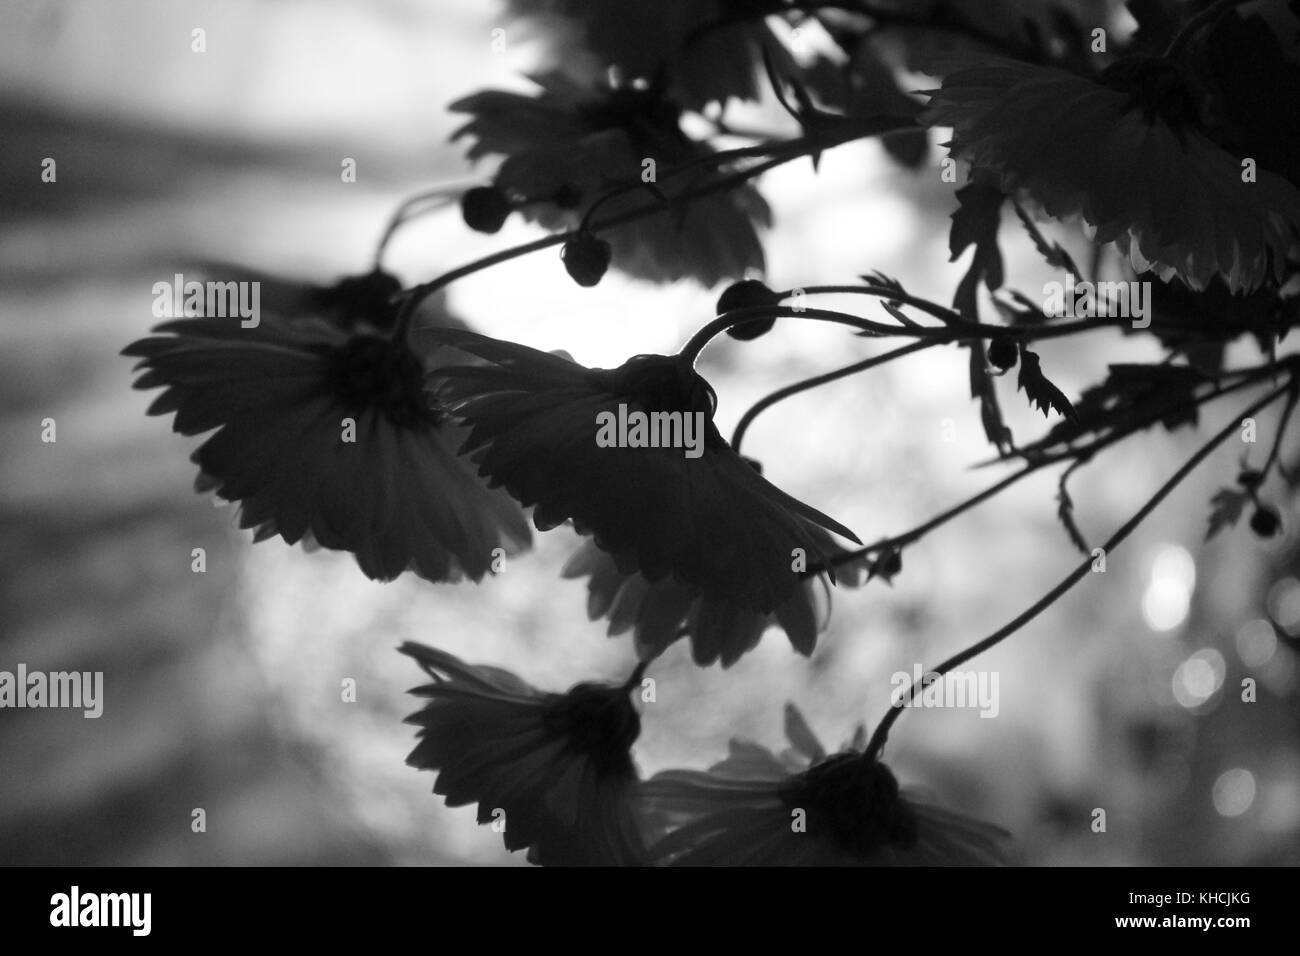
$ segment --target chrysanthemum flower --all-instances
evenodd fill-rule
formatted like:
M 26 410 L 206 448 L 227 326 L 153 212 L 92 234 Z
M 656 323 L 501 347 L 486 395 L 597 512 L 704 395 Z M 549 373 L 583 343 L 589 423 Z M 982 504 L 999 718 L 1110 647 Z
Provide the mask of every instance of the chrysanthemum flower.
M 616 67 L 625 77 L 652 80 L 661 76 L 673 84 L 672 91 L 685 106 L 693 109 L 712 102 L 723 102 L 732 97 L 749 100 L 758 98 L 761 88 L 758 80 L 763 49 L 767 48 L 783 67 L 793 61 L 764 21 L 764 14 L 778 12 L 784 4 L 768 0 L 636 0 L 511 0 L 510 8 L 516 15 L 531 18 L 548 14 L 574 27 L 575 38 L 555 29 L 555 19 L 550 20 L 542 36 L 550 41 L 552 67 L 572 66 L 576 41 L 594 57 L 593 73 Z
M 624 573 L 638 572 L 656 583 L 671 574 L 705 598 L 768 614 L 781 607 L 802 584 L 801 570 L 826 564 L 821 541 L 808 530 L 808 521 L 857 542 L 850 530 L 770 484 L 730 448 L 713 424 L 715 398 L 711 386 L 680 356 L 640 355 L 616 369 L 590 369 L 565 358 L 471 333 L 436 332 L 438 340 L 486 360 L 487 365 L 441 368 L 436 386 L 439 400 L 471 429 L 465 449 L 493 485 L 502 485 L 525 506 L 535 506 L 534 524 L 544 531 L 571 519 L 580 533 L 591 534 Z M 601 417 L 675 412 L 697 435 L 681 434 L 698 447 L 601 447 L 598 438 Z
M 631 631 L 638 655 L 646 661 L 655 658 L 680 637 L 689 636 L 695 663 L 707 667 L 720 660 L 725 669 L 757 645 L 763 633 L 770 627 L 781 626 L 795 650 L 806 657 L 812 655 L 818 636 L 829 622 L 830 598 L 828 579 L 821 573 L 810 575 L 770 614 L 759 613 L 724 599 L 707 599 L 671 574 L 654 583 L 640 573 L 621 573 L 613 556 L 587 539 L 565 565 L 563 573 L 566 578 L 588 577 L 588 615 L 593 620 L 608 616 L 610 637 Z M 868 576 L 868 562 L 859 558 L 836 567 L 836 582 L 841 586 L 858 587 Z M 832 560 L 849 553 L 823 529 L 809 522 L 802 522 L 806 530 L 819 544 L 821 553 Z M 744 459 L 760 471 L 756 462 Z
M 540 692 L 504 669 L 464 663 L 446 652 L 408 641 L 399 650 L 415 659 L 434 681 L 411 692 L 430 701 L 407 721 L 420 727 L 420 742 L 406 761 L 410 766 L 439 772 L 433 789 L 451 808 L 478 803 L 478 823 L 504 823 L 504 844 L 509 851 L 529 848 L 528 861 L 543 865 L 637 865 L 644 862 L 644 843 L 634 793 L 638 775 L 629 749 L 640 734 L 640 718 L 630 700 L 631 687 L 582 682 L 564 694 Z
M 1101 242 L 1116 242 L 1140 272 L 1150 267 L 1167 280 L 1175 275 L 1194 288 L 1202 289 L 1218 274 L 1234 293 L 1284 279 L 1286 261 L 1300 227 L 1300 189 L 1278 173 L 1258 167 L 1255 182 L 1243 181 L 1243 158 L 1219 147 L 1198 123 L 1195 99 L 1174 63 L 1152 58 L 1133 58 L 1116 63 L 1096 81 L 1054 69 L 999 58 L 951 72 L 933 96 L 922 121 L 955 129 L 950 146 L 955 154 L 999 173 L 1004 191 L 1024 191 L 1054 218 L 1081 216 Z
M 758 744 L 733 739 L 728 757 L 707 771 L 674 770 L 661 772 L 643 784 L 641 790 L 650 819 L 669 832 L 650 847 L 651 860 L 673 865 L 832 866 L 912 865 L 996 865 L 1004 862 L 1002 843 L 1007 834 L 997 827 L 939 807 L 918 792 L 900 788 L 890 768 L 858 752 L 864 733 L 858 732 L 854 747 L 828 757 L 794 705 L 786 705 L 786 731 L 793 748 L 779 756 Z
M 170 321 L 122 351 L 140 359 L 136 389 L 165 388 L 148 410 L 153 416 L 176 412 L 173 430 L 189 436 L 216 430 L 190 457 L 201 468 L 195 487 L 241 503 L 240 527 L 256 529 L 254 541 L 280 535 L 284 540 L 352 552 L 366 576 L 388 581 L 408 569 L 429 580 L 481 579 L 490 567 L 496 547 L 511 553 L 528 544 L 530 534 L 522 511 L 506 495 L 488 488 L 456 452 L 466 435 L 428 402 L 422 387 L 432 359 L 398 339 L 354 330 L 355 318 L 337 320 L 263 315 L 257 327 L 242 328 L 238 319 L 199 318 Z
M 454 136 L 473 139 L 468 157 L 505 156 L 493 180 L 528 217 L 553 230 L 576 228 L 582 211 L 615 186 L 635 186 L 600 206 L 601 218 L 654 202 L 656 194 L 641 184 L 652 160 L 654 164 L 654 189 L 669 199 L 706 186 L 724 175 L 715 169 L 698 168 L 670 177 L 671 169 L 708 157 L 712 149 L 685 136 L 679 126 L 679 107 L 654 90 L 630 87 L 592 91 L 554 73 L 534 78 L 542 90 L 537 96 L 497 91 L 480 92 L 455 102 L 449 108 L 473 116 Z M 764 256 L 755 225 L 770 225 L 770 210 L 758 191 L 746 184 L 661 210 L 600 234 L 613 246 L 612 266 L 629 274 L 657 281 L 694 277 L 707 286 L 764 266 Z

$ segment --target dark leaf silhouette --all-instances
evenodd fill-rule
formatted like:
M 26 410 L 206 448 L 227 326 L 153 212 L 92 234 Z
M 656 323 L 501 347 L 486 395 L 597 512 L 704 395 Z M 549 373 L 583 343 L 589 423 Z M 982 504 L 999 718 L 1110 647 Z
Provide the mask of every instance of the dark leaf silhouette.
M 1211 499 L 1211 512 L 1205 540 L 1210 540 L 1226 527 L 1233 527 L 1239 521 L 1245 506 L 1250 500 L 1250 496 L 1247 492 L 1224 488 L 1217 492 Z
M 1030 401 L 1031 405 L 1043 411 L 1045 416 L 1051 411 L 1055 411 L 1067 418 L 1075 419 L 1076 415 L 1073 407 L 1061 390 L 1045 377 L 1041 370 L 1040 360 L 1037 354 L 1022 347 L 1018 385 L 1018 389 L 1023 389 Z

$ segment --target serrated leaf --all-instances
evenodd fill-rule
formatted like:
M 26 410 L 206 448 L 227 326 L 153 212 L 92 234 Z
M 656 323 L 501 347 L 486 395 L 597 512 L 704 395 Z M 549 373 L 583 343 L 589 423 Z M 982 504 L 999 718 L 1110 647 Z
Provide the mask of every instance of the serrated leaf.
M 1250 499 L 1249 493 L 1226 488 L 1218 491 L 1210 500 L 1211 512 L 1205 540 L 1208 541 L 1225 528 L 1235 526 L 1239 520 L 1246 504 Z
M 1061 390 L 1042 373 L 1039 355 L 1022 347 L 1020 354 L 1020 372 L 1018 380 L 1018 390 L 1024 390 L 1032 406 L 1042 411 L 1046 417 L 1052 409 L 1067 419 L 1077 419 L 1077 415 L 1072 405 Z
M 1082 279 L 1082 274 L 1068 253 L 1056 242 L 1049 243 L 1019 203 L 1013 201 L 1013 206 L 1020 221 L 1030 236 L 1038 252 L 1051 267 L 1067 271 L 1078 280 Z

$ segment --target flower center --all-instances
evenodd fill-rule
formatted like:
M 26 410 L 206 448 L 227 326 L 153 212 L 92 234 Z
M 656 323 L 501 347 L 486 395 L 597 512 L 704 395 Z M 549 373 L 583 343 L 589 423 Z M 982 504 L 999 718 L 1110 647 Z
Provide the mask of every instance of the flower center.
M 662 411 L 691 413 L 702 412 L 711 420 L 716 407 L 716 396 L 710 385 L 692 369 L 674 357 L 655 355 L 640 355 L 630 359 L 617 369 L 608 371 L 610 389 L 617 395 L 637 404 L 647 411 Z
M 350 407 L 379 409 L 394 425 L 411 428 L 437 424 L 440 415 L 429 404 L 423 389 L 425 371 L 419 359 L 403 344 L 375 336 L 362 335 L 353 337 L 332 352 L 333 363 L 331 381 L 333 391 L 340 401 Z
M 786 785 L 780 796 L 789 809 L 803 809 L 806 813 L 810 833 L 829 833 L 846 850 L 859 856 L 867 856 L 887 845 L 902 848 L 912 847 L 917 839 L 915 814 L 900 797 L 897 780 L 887 767 L 876 761 L 867 762 L 857 753 L 841 753 L 833 756 L 814 766 Z
M 602 774 L 627 778 L 636 777 L 629 749 L 640 735 L 640 718 L 624 689 L 596 683 L 581 683 L 553 703 L 546 711 L 544 721 L 548 731 L 568 738 L 571 748 L 588 757 Z
M 1148 123 L 1158 118 L 1176 130 L 1197 124 L 1198 112 L 1190 87 L 1175 64 L 1160 57 L 1130 57 L 1113 63 L 1103 71 L 1098 79 L 1102 84 L 1116 91 L 1128 94 L 1126 110 L 1141 109 Z

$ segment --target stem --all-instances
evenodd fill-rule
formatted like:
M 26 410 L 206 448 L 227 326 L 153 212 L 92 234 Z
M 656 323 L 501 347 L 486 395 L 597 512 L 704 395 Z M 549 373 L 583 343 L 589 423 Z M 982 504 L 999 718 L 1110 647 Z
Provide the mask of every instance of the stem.
M 402 201 L 391 216 L 376 247 L 373 258 L 373 267 L 379 270 L 382 266 L 382 261 L 389 243 L 396 232 L 403 224 L 415 215 L 414 208 L 435 199 L 446 199 L 449 195 L 464 191 L 469 185 L 461 184 L 459 185 L 446 185 L 415 194 Z
M 914 307 L 950 325 L 971 326 L 978 327 L 978 323 L 972 323 L 965 320 L 955 311 L 929 301 L 886 286 L 864 285 L 825 285 L 801 287 L 777 293 L 782 298 L 789 298 L 800 292 L 807 294 L 861 294 L 898 302 Z M 988 326 L 990 330 L 1003 327 Z M 1009 328 L 1004 328 L 1005 333 L 1013 331 Z
M 736 427 L 731 442 L 732 447 L 738 454 L 745 434 L 756 417 L 767 409 L 789 397 L 855 374 L 923 349 L 929 348 L 940 343 L 933 340 L 915 342 L 880 355 L 871 357 L 833 371 L 814 376 L 781 388 L 759 400 L 744 413 Z
M 1291 389 L 1288 394 L 1287 399 L 1277 425 L 1273 443 L 1269 454 L 1259 473 L 1265 478 L 1278 459 L 1281 442 L 1288 423 L 1295 409 L 1300 393 L 1300 382 L 1293 380 Z
M 903 327 L 881 323 L 858 316 L 829 310 L 798 307 L 761 305 L 736 309 L 723 313 L 696 332 L 678 354 L 692 365 L 708 342 L 727 329 L 738 325 L 769 318 L 784 317 L 822 321 L 845 325 L 879 336 L 894 336 L 903 335 L 930 340 L 934 343 L 954 342 L 958 337 L 953 329 L 920 326 Z
M 1090 554 L 1058 584 L 1014 619 L 985 638 L 946 660 L 911 685 L 905 701 L 899 700 L 880 721 L 864 753 L 864 759 L 875 760 L 882 751 L 892 725 L 924 686 L 926 676 L 940 677 L 996 645 L 1031 621 L 1071 589 L 1089 573 L 1095 558 Z M 1251 404 L 1204 444 L 1163 484 L 1149 500 L 1100 547 L 1108 554 L 1121 544 L 1188 475 L 1223 442 L 1238 431 L 1241 417 L 1250 417 L 1296 385 L 1290 378 L 1287 383 Z
M 878 135 L 896 128 L 914 125 L 909 121 L 884 118 L 846 126 L 833 134 L 818 134 L 802 137 L 789 143 L 789 151 L 746 169 L 721 178 L 677 197 L 677 202 L 689 201 L 731 189 L 771 169 L 806 155 L 872 135 Z M 564 243 L 578 234 L 578 229 L 554 234 L 486 256 L 445 273 L 411 289 L 399 311 L 395 324 L 395 336 L 405 336 L 415 311 L 424 299 L 458 279 L 517 257 Z M 658 200 L 587 224 L 588 231 L 595 232 L 615 227 L 666 210 Z
M 1158 408 L 1145 418 L 1079 447 L 1065 449 L 1052 455 L 1044 455 L 927 521 L 899 535 L 842 554 L 830 561 L 831 565 L 837 567 L 890 548 L 900 548 L 914 543 L 936 528 L 956 518 L 1035 472 L 1067 460 L 1080 463 L 1090 460 L 1103 450 L 1151 426 L 1161 419 L 1165 409 Z M 1248 376 L 1240 381 L 1211 391 L 1197 398 L 1195 403 L 1198 407 L 1214 400 L 1255 384 L 1275 372 L 1274 365 L 1262 368 L 1248 370 Z M 820 573 L 821 567 L 811 567 L 807 573 L 811 574 Z
M 630 676 L 623 686 L 624 690 L 629 692 L 637 688 L 641 682 L 647 669 L 651 662 L 650 660 L 643 660 L 638 663 Z

